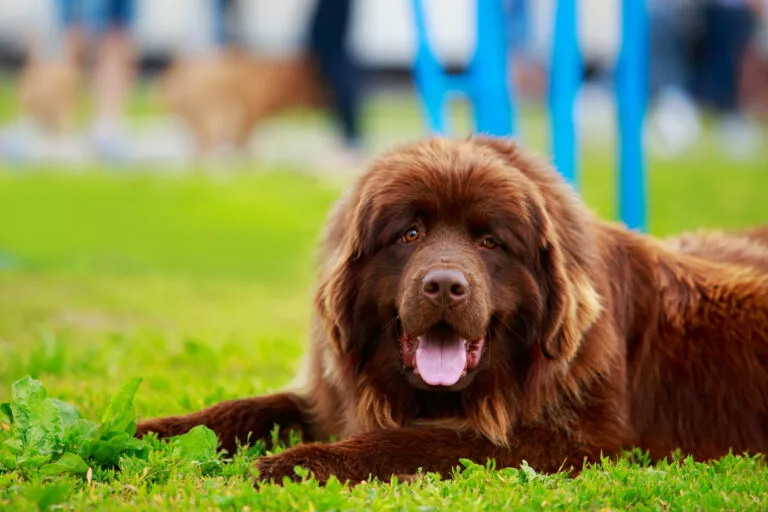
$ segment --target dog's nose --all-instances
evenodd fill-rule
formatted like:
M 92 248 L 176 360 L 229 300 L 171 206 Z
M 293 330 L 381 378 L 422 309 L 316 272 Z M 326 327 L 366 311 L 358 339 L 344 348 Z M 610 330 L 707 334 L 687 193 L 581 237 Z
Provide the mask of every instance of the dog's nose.
M 443 305 L 449 305 L 458 303 L 462 301 L 467 297 L 469 290 L 469 284 L 463 272 L 456 269 L 433 269 L 426 274 L 423 280 L 422 290 L 425 297 L 436 303 Z

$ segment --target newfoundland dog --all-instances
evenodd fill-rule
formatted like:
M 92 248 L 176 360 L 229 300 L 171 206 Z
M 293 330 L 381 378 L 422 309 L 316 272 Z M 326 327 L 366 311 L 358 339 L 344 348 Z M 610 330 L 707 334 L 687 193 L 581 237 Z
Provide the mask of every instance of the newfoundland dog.
M 305 443 L 257 462 L 261 480 L 296 478 L 294 466 L 306 467 L 322 482 L 332 475 L 353 482 L 429 471 L 449 475 L 462 457 L 481 463 L 494 458 L 498 467 L 518 466 L 524 460 L 539 471 L 580 470 L 583 464 L 637 445 L 659 459 L 678 449 L 704 461 L 730 452 L 768 452 L 768 228 L 734 233 L 702 233 L 661 241 L 596 218 L 552 167 L 506 139 L 475 138 L 461 141 L 436 139 L 403 147 L 379 158 L 332 210 L 321 246 L 314 321 L 303 385 L 279 394 L 225 402 L 191 415 L 149 420 L 139 425 L 138 434 L 178 435 L 201 423 L 216 431 L 224 449 L 233 451 L 239 443 L 269 436 L 274 425 L 300 432 Z

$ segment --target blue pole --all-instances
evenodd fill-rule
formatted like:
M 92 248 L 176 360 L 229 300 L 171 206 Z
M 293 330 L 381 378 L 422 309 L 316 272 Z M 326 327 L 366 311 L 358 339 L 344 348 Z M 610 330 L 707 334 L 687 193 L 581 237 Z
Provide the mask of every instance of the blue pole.
M 577 145 L 574 114 L 575 99 L 581 82 L 582 66 L 578 42 L 576 0 L 558 0 L 555 17 L 553 50 L 551 62 L 549 95 L 552 150 L 555 166 L 565 179 L 574 186 L 578 186 L 577 163 Z M 633 0 L 639 2 L 643 0 Z
M 446 120 L 444 110 L 444 99 L 447 92 L 447 78 L 444 71 L 432 52 L 429 44 L 423 5 L 422 0 L 413 0 L 413 11 L 418 43 L 417 52 L 414 64 L 414 75 L 415 83 L 420 95 L 427 119 L 429 131 L 434 134 L 444 134 L 446 130 Z
M 646 187 L 645 164 L 643 148 L 643 124 L 647 99 L 648 79 L 648 15 L 645 0 L 622 0 L 622 43 L 617 70 L 616 85 L 620 134 L 619 160 L 619 211 L 621 219 L 629 229 L 646 230 Z
M 502 0 L 477 0 L 477 43 L 474 58 L 467 72 L 470 88 L 468 92 L 473 102 L 476 131 L 495 136 L 507 136 L 513 134 L 515 130 L 512 85 L 509 78 L 508 67 L 509 51 L 505 27 L 506 18 Z

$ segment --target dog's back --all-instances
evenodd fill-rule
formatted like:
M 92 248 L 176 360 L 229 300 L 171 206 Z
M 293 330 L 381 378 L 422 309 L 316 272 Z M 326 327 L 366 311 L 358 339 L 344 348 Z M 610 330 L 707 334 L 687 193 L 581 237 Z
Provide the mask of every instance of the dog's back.
M 768 272 L 768 226 L 735 232 L 711 231 L 704 231 L 686 234 L 667 239 L 668 243 L 675 249 L 683 253 L 689 254 L 719 263 L 728 263 L 748 266 Z

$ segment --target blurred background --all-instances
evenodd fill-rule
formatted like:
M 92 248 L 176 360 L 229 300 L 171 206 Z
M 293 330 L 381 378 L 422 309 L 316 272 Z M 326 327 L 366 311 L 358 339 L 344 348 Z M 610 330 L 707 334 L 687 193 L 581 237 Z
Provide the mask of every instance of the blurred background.
M 424 133 L 410 78 L 417 43 L 411 1 L 337 0 L 190 0 L 30 0 L 0 4 L 0 61 L 3 71 L 0 117 L 5 127 L 0 146 L 0 156 L 8 166 L 44 160 L 80 164 L 95 157 L 109 163 L 156 162 L 185 165 L 203 156 L 220 161 L 235 156 L 314 167 L 357 166 L 362 156 Z M 759 123 L 768 117 L 768 11 L 765 0 L 647 0 L 651 21 L 651 105 L 647 133 L 649 149 L 657 157 L 673 158 L 697 146 L 713 116 L 715 141 L 728 158 L 745 160 L 760 158 L 764 133 Z M 579 95 L 578 119 L 583 140 L 609 143 L 614 131 L 611 80 L 620 40 L 620 3 L 616 0 L 579 0 L 578 4 L 580 47 L 585 65 L 585 84 Z M 526 114 L 542 109 L 547 87 L 555 0 L 508 0 L 508 36 L 517 96 Z M 450 70 L 461 70 L 472 56 L 477 38 L 473 0 L 426 0 L 428 28 L 436 56 Z M 535 119 L 522 125 L 528 145 L 544 144 Z M 297 159 L 296 148 L 313 154 L 311 163 Z M 457 115 L 465 118 L 459 99 Z M 459 135 L 470 128 L 459 123 Z
M 45 379 L 48 388 L 88 409 L 100 405 L 113 382 L 142 374 L 148 383 L 138 400 L 142 415 L 171 413 L 282 386 L 295 371 L 309 319 L 315 243 L 326 213 L 344 186 L 380 151 L 426 135 L 426 124 L 411 76 L 417 41 L 411 0 L 26 0 L 0 2 L 0 354 L 0 398 L 13 380 L 28 373 Z M 736 228 L 768 222 L 768 0 L 646 0 L 650 18 L 650 95 L 644 137 L 648 168 L 648 228 L 654 236 L 701 228 Z M 617 190 L 614 70 L 620 39 L 620 0 L 577 0 L 584 74 L 575 109 L 580 155 L 579 187 L 588 205 L 605 218 L 615 219 Z M 556 0 L 506 0 L 509 55 L 522 143 L 549 154 L 547 95 Z M 424 0 L 434 53 L 450 71 L 462 71 L 475 50 L 477 0 Z M 461 96 L 450 104 L 454 135 L 463 137 L 473 129 L 471 108 Z

